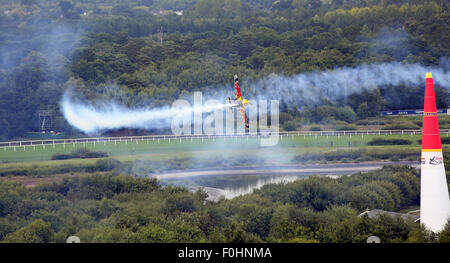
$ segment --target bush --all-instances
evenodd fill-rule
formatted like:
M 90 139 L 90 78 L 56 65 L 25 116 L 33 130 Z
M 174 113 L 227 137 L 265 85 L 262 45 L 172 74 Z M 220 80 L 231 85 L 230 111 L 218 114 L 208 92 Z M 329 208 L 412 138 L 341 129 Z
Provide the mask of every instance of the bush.
M 372 146 L 375 145 L 407 145 L 412 144 L 412 141 L 403 139 L 387 139 L 377 138 L 372 140 L 367 144 Z
M 450 144 L 450 137 L 441 137 L 441 143 L 444 144 Z M 420 146 L 422 144 L 422 140 L 420 139 L 417 141 Z
M 446 123 L 448 124 L 441 124 L 443 125 L 439 124 L 440 129 L 450 129 L 450 124 Z
M 51 159 L 54 160 L 64 160 L 74 158 L 73 155 L 69 154 L 56 154 L 52 155 Z
M 354 123 L 357 125 L 365 126 L 372 125 L 384 125 L 385 123 L 385 122 L 380 120 L 376 120 L 362 119 L 364 120 L 359 120 Z
M 412 123 L 415 123 L 413 124 L 420 126 L 421 128 L 423 124 L 422 120 L 413 120 Z
M 72 158 L 99 158 L 106 157 L 109 155 L 105 152 L 93 152 L 86 148 L 79 148 L 81 149 L 77 149 L 73 150 L 71 154 L 75 157 Z
M 286 131 L 294 131 L 298 128 L 300 127 L 299 122 L 294 120 L 289 120 L 291 121 L 286 121 L 282 126 L 283 130 Z
M 338 131 L 354 130 L 357 130 L 357 127 L 355 125 L 351 124 L 346 124 L 344 125 L 340 125 L 336 126 L 335 130 L 336 129 Z
M 409 130 L 420 129 L 420 126 L 411 122 L 398 122 L 400 123 L 396 123 L 382 127 L 381 129 L 384 130 Z
M 390 148 L 386 149 L 374 148 L 365 148 L 367 149 L 351 150 L 341 150 L 330 152 L 323 154 L 319 154 L 299 155 L 293 158 L 292 162 L 295 163 L 299 162 L 301 163 L 310 161 L 321 162 L 337 162 L 335 161 L 344 162 L 367 161 L 376 160 L 391 160 L 395 159 L 402 160 L 418 160 L 417 151 L 414 149 L 407 150 L 403 149 L 400 151 L 394 151 Z
M 122 164 L 119 160 L 113 159 L 100 159 L 102 160 L 97 160 L 95 165 L 97 169 L 95 170 L 98 171 L 110 171 L 121 166 Z
M 321 131 L 321 127 L 317 126 L 313 126 L 309 129 L 312 131 Z
M 42 220 L 43 219 L 38 219 L 25 226 L 21 228 L 15 232 L 7 235 L 4 241 L 14 243 L 44 243 L 51 242 L 54 233 L 50 225 Z
M 311 110 L 312 115 L 312 119 L 310 119 L 314 122 L 327 122 L 331 120 L 339 120 L 347 122 L 353 122 L 356 120 L 357 116 L 356 114 L 351 107 L 346 106 L 344 107 L 338 107 L 330 105 L 320 105 L 322 106 L 318 106 Z
M 106 157 L 109 155 L 105 152 L 93 152 L 85 148 L 79 148 L 81 149 L 77 149 L 73 150 L 70 154 L 56 154 L 52 155 L 51 159 L 54 160 L 61 160 L 77 158 L 84 158 L 82 159 L 89 158 L 101 158 Z

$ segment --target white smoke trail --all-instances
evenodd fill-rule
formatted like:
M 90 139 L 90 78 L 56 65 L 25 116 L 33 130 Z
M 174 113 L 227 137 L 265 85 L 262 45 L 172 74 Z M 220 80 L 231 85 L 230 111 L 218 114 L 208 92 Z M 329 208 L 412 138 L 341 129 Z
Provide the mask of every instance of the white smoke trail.
M 371 64 L 364 64 L 354 68 L 345 67 L 333 70 L 329 70 L 304 73 L 289 77 L 272 75 L 265 78 L 259 81 L 254 85 L 257 89 L 258 97 L 267 98 L 272 98 L 281 97 L 284 102 L 293 103 L 300 105 L 309 105 L 317 103 L 322 99 L 326 99 L 330 101 L 335 101 L 340 98 L 345 98 L 353 93 L 363 90 L 372 90 L 376 88 L 389 85 L 396 86 L 417 87 L 424 86 L 426 72 L 432 72 L 434 83 L 444 88 L 450 88 L 450 73 L 439 67 L 428 67 L 418 64 L 404 64 L 396 62 L 391 63 Z
M 161 129 L 170 127 L 171 123 L 173 117 L 188 117 L 196 111 L 199 110 L 198 106 L 172 108 L 168 106 L 152 109 L 148 108 L 136 109 L 131 109 L 113 102 L 105 103 L 98 107 L 83 103 L 71 97 L 67 91 L 63 96 L 61 104 L 63 113 L 69 124 L 88 134 L 95 134 L 102 130 L 125 128 L 141 128 L 148 129 L 152 128 Z M 226 107 L 225 104 L 202 106 L 200 111 L 207 112 Z
M 276 99 L 301 108 L 304 105 L 311 105 L 319 102 L 324 99 L 332 101 L 346 97 L 353 93 L 363 90 L 371 90 L 375 88 L 389 85 L 396 86 L 419 87 L 424 85 L 426 72 L 432 72 L 434 83 L 444 88 L 450 89 L 450 72 L 443 69 L 449 67 L 428 67 L 418 64 L 407 64 L 392 62 L 393 63 L 365 64 L 353 68 L 347 67 L 330 70 L 312 72 L 289 76 L 271 75 L 253 83 L 248 83 L 245 87 L 241 87 L 251 100 L 264 99 Z M 100 107 L 85 104 L 70 97 L 69 92 L 65 92 L 61 104 L 63 113 L 67 121 L 73 126 L 84 132 L 91 134 L 108 129 L 131 128 L 158 129 L 170 127 L 172 117 L 193 114 L 194 108 L 192 107 L 173 109 L 168 106 L 154 109 L 130 109 L 113 102 L 108 102 Z M 203 96 L 221 101 L 225 99 L 225 94 L 230 94 L 233 89 L 231 85 L 216 88 L 214 92 Z M 223 108 L 227 106 L 220 104 L 212 106 L 203 106 L 203 112 Z

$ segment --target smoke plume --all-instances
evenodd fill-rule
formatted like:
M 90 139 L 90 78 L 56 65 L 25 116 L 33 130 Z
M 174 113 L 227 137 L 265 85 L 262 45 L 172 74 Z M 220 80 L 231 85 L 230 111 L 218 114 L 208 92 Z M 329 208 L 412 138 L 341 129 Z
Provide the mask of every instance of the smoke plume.
M 195 106 L 190 106 L 173 108 L 169 106 L 154 108 L 142 108 L 134 109 L 128 108 L 116 102 L 108 102 L 104 101 L 96 104 L 97 106 L 84 103 L 74 98 L 70 97 L 71 92 L 67 91 L 63 96 L 61 104 L 63 113 L 66 119 L 71 125 L 88 134 L 95 134 L 102 130 L 126 128 L 161 129 L 170 128 L 173 117 L 190 117 L 195 111 L 200 110 L 204 112 L 209 112 L 218 109 L 226 108 L 226 104 L 221 104 L 204 106 L 199 109 Z
M 334 102 L 345 98 L 353 93 L 389 85 L 396 86 L 423 86 L 425 82 L 425 72 L 432 72 L 435 84 L 446 89 L 450 88 L 450 73 L 448 67 L 449 59 L 442 59 L 440 66 L 427 67 L 420 64 L 405 64 L 396 62 L 375 64 L 365 64 L 355 67 L 346 67 L 329 70 L 304 73 L 292 76 L 285 76 L 272 74 L 258 81 L 241 85 L 242 93 L 247 95 L 250 100 L 278 100 L 292 106 L 293 105 L 299 109 L 306 105 L 314 105 L 324 100 Z M 130 128 L 158 129 L 170 127 L 171 118 L 182 113 L 187 115 L 192 113 L 194 109 L 190 107 L 179 109 L 173 109 L 169 106 L 151 109 L 145 108 L 135 109 L 127 108 L 116 103 L 104 101 L 98 106 L 87 104 L 72 98 L 67 91 L 61 103 L 64 116 L 70 124 L 84 132 L 92 134 L 107 129 Z M 214 99 L 222 101 L 234 91 L 232 84 L 218 87 L 213 91 L 202 95 L 206 99 Z M 226 107 L 226 105 L 215 105 L 202 109 L 208 111 Z

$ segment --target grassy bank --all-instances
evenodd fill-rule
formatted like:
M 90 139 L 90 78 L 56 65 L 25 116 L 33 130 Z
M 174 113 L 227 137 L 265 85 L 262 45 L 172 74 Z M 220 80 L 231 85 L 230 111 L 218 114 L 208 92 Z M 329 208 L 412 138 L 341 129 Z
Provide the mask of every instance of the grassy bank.
M 194 139 L 149 141 L 113 142 L 77 144 L 28 146 L 0 148 L 0 162 L 18 162 L 47 161 L 57 154 L 68 154 L 77 149 L 85 148 L 97 152 L 104 152 L 111 156 L 117 157 L 124 160 L 143 159 L 152 159 L 161 160 L 193 155 L 209 155 L 220 150 L 220 153 L 233 155 L 241 153 L 246 154 L 257 154 L 262 149 L 269 149 L 268 151 L 273 151 L 286 150 L 295 154 L 299 154 L 303 152 L 326 152 L 344 148 L 355 148 L 366 147 L 369 142 L 375 139 L 399 139 L 411 141 L 410 148 L 418 148 L 417 140 L 421 139 L 420 135 L 370 135 L 324 136 L 315 136 L 301 135 L 297 136 L 280 137 L 277 144 L 273 147 L 261 147 L 260 139 L 254 137 L 246 138 Z M 267 151 L 263 150 L 264 155 Z

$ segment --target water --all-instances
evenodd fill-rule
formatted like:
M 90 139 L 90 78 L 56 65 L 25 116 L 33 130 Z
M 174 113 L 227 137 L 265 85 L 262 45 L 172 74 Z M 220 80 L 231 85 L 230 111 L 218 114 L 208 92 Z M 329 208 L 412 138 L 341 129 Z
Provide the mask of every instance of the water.
M 263 187 L 265 185 L 270 184 L 289 183 L 297 180 L 301 178 L 297 176 L 280 176 L 268 177 L 264 176 L 266 177 L 261 177 L 257 182 L 253 184 L 249 184 L 241 187 L 227 188 L 226 188 L 219 192 L 227 199 L 231 199 L 241 195 L 251 194 L 255 189 L 259 189 Z

